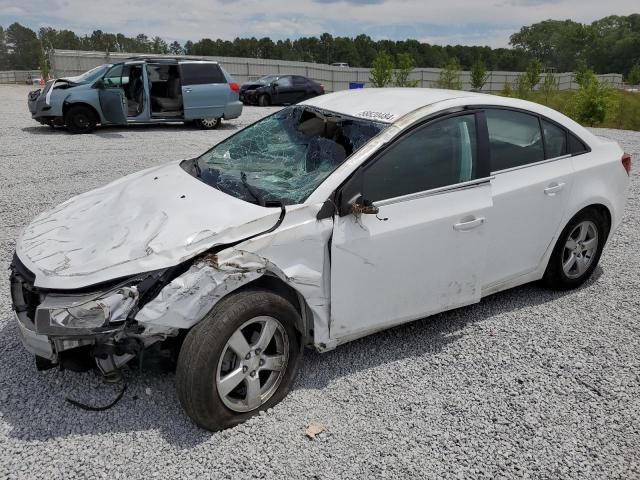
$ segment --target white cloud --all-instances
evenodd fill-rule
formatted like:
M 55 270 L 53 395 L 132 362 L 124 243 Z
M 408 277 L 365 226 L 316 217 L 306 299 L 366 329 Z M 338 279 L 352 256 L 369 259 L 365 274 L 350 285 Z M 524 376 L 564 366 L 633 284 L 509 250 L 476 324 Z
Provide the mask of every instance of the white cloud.
M 549 18 L 563 19 L 568 18 L 588 22 L 612 14 L 628 14 L 638 10 L 637 0 L 496 0 L 492 3 L 473 0 L 450 0 L 434 3 L 423 0 L 186 0 L 108 0 L 30 0 L 17 7 L 14 0 L 0 0 L 0 23 L 6 25 L 16 20 L 32 27 L 46 25 L 88 33 L 95 29 L 120 32 L 131 35 L 143 32 L 151 36 L 159 35 L 168 40 L 197 40 L 204 37 L 231 39 L 247 35 L 280 37 L 297 37 L 303 35 L 315 35 L 324 31 L 353 36 L 373 30 L 384 36 L 385 27 L 394 32 L 394 37 L 401 36 L 406 29 L 406 36 L 430 39 L 437 43 L 487 44 L 501 47 L 508 43 L 509 34 L 523 26 Z M 470 25 L 468 34 L 458 28 L 449 36 L 444 29 L 451 25 Z

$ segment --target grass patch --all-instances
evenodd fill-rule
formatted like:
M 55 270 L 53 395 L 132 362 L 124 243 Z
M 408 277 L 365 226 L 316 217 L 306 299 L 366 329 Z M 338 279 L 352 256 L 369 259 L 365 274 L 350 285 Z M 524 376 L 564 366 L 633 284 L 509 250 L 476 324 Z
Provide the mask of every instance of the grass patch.
M 616 90 L 612 92 L 613 101 L 612 105 L 607 111 L 603 122 L 593 125 L 586 125 L 588 126 L 619 129 L 640 131 L 640 93 L 629 92 Z M 571 91 L 561 91 L 548 94 L 540 92 L 529 93 L 526 99 L 547 106 L 560 112 L 572 118 L 572 103 L 575 92 Z

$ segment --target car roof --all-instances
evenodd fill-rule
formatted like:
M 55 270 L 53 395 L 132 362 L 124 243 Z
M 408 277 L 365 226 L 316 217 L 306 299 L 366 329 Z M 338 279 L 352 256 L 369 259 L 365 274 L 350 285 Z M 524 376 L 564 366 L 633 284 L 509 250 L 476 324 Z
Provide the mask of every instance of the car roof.
M 422 107 L 446 100 L 463 97 L 472 97 L 480 94 L 463 91 L 422 88 L 366 88 L 362 89 L 345 90 L 312 98 L 301 103 L 350 116 L 369 118 L 387 123 L 391 123 L 409 113 Z
M 203 58 L 191 57 L 181 57 L 159 56 L 134 56 L 126 59 L 125 62 L 134 61 L 142 61 L 164 63 L 192 62 L 204 62 L 217 64 L 219 62 Z

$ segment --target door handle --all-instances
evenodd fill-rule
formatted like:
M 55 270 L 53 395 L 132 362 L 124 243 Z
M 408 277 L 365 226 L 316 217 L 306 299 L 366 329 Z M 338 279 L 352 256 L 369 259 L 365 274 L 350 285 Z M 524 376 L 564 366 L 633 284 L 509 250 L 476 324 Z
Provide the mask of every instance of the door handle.
M 485 221 L 485 217 L 464 217 L 460 222 L 453 225 L 453 229 L 457 231 L 468 231 L 478 227 L 482 225 Z
M 564 182 L 562 183 L 558 183 L 554 182 L 550 184 L 544 189 L 544 193 L 549 196 L 553 196 L 564 188 L 565 184 Z
M 184 91 L 186 93 L 190 93 L 193 91 L 189 88 L 185 88 Z

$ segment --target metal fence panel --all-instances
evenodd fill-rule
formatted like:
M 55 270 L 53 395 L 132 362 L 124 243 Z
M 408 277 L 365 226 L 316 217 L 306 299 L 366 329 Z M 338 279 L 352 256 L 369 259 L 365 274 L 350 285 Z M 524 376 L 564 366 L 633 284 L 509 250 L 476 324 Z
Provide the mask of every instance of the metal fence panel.
M 240 83 L 258 78 L 264 75 L 274 73 L 298 74 L 306 76 L 323 84 L 327 91 L 333 91 L 347 89 L 350 82 L 359 82 L 370 88 L 370 69 L 337 67 L 328 65 L 293 61 L 213 56 L 204 58 L 217 61 Z M 116 63 L 130 57 L 144 54 L 95 52 L 63 50 L 53 50 L 50 55 L 50 62 L 55 76 L 75 76 L 103 63 Z M 512 88 L 522 72 L 489 71 L 486 84 L 482 91 L 493 92 L 502 90 L 508 82 Z M 418 87 L 435 87 L 439 79 L 442 69 L 432 68 L 417 68 L 411 74 L 409 78 L 418 82 Z M 571 90 L 577 88 L 573 72 L 554 73 L 561 90 Z M 612 74 L 597 75 L 600 80 L 616 88 L 622 88 L 622 74 Z M 462 71 L 459 76 L 465 90 L 471 90 L 471 75 L 469 71 Z
M 16 83 L 27 84 L 32 84 L 34 80 L 39 80 L 41 77 L 41 72 L 38 70 L 30 70 L 26 71 L 22 70 L 23 71 L 0 71 L 0 84 Z

